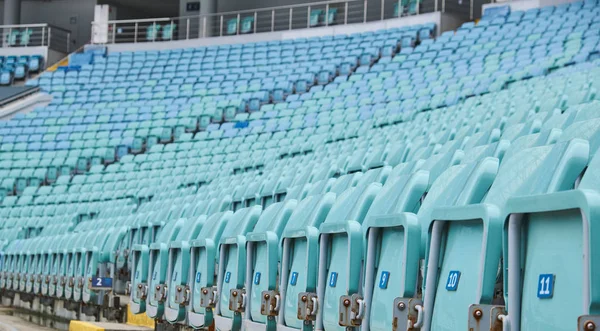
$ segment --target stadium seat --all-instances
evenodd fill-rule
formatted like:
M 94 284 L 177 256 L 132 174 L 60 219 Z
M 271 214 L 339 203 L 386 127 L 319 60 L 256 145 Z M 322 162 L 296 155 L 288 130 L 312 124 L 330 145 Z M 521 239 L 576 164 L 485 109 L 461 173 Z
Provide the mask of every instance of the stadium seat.
M 113 311 L 124 296 L 129 296 L 130 313 L 147 315 L 160 328 L 273 329 L 392 329 L 455 330 L 463 329 L 562 330 L 597 320 L 594 263 L 593 201 L 600 127 L 598 38 L 597 3 L 588 1 L 523 11 L 500 9 L 486 10 L 482 19 L 438 35 L 438 26 L 429 23 L 344 34 L 230 44 L 214 39 L 195 47 L 170 42 L 182 28 L 174 23 L 139 25 L 145 49 L 130 51 L 85 50 L 71 65 L 49 70 L 26 82 L 53 97 L 47 105 L 0 122 L 0 282 L 2 298 L 24 309 L 33 306 L 67 320 L 112 320 L 124 310 Z M 8 85 L 44 70 L 44 58 L 30 55 L 1 57 L 0 83 Z M 341 7 L 330 4 L 305 11 L 307 28 L 338 24 Z M 223 36 L 260 32 L 255 17 L 230 15 L 224 18 Z M 396 17 L 421 12 L 419 0 L 393 3 Z M 26 30 L 19 30 L 14 47 L 27 40 Z M 111 286 L 99 286 L 92 280 L 111 280 Z
M 438 208 L 433 211 L 431 219 L 434 220 L 429 230 L 428 242 L 426 287 L 434 290 L 425 294 L 423 327 L 427 329 L 449 326 L 460 327 L 469 325 L 467 315 L 461 320 L 452 315 L 468 311 L 471 305 L 489 305 L 494 302 L 498 268 L 502 254 L 502 232 L 504 219 L 508 216 L 505 212 L 507 197 L 537 192 L 543 193 L 564 190 L 572 186 L 587 162 L 589 148 L 587 142 L 580 140 L 522 150 L 503 162 L 489 191 L 482 203 L 463 207 Z M 515 172 L 514 167 L 527 159 L 538 161 L 527 167 Z M 481 261 L 480 265 L 465 264 L 467 253 Z M 440 241 L 445 240 L 447 247 L 457 248 L 441 250 Z M 544 181 L 538 181 L 540 172 L 545 174 Z M 450 245 L 460 240 L 461 246 Z M 444 221 L 449 223 L 444 230 Z M 476 223 L 467 220 L 481 220 Z

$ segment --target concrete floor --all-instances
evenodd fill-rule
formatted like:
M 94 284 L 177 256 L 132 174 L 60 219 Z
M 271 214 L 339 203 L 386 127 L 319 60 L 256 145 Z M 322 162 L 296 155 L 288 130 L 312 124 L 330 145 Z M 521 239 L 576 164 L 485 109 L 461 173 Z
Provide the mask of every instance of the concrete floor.
M 53 329 L 49 328 L 38 325 L 24 320 L 16 316 L 13 316 L 13 309 L 11 308 L 0 307 L 0 331 L 56 331 Z

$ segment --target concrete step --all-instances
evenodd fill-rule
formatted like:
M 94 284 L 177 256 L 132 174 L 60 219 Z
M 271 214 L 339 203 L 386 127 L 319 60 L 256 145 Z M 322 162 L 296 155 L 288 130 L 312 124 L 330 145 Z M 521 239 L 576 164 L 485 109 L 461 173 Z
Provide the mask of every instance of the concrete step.
M 88 322 L 76 321 L 71 321 L 69 327 L 69 331 L 147 331 L 154 329 L 146 327 L 119 323 Z

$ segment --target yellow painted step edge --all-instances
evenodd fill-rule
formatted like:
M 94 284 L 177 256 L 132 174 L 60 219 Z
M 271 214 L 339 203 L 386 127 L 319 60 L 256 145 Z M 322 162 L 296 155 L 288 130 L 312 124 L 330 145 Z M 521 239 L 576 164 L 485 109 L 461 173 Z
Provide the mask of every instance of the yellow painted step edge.
M 133 314 L 130 309 L 129 304 L 127 307 L 127 324 L 129 325 L 146 327 L 154 329 L 155 325 L 154 319 L 149 318 L 146 313 L 137 314 Z
M 47 68 L 47 70 L 52 72 L 57 70 L 59 66 L 68 66 L 69 62 L 68 56 L 57 63 Z
M 103 328 L 87 322 L 77 321 L 71 320 L 69 326 L 69 331 L 104 331 L 105 329 Z

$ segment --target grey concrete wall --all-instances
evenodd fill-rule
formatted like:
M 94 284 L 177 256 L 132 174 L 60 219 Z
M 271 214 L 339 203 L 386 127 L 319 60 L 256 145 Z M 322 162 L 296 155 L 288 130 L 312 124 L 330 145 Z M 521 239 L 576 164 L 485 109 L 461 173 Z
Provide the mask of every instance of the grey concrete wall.
M 50 49 L 48 49 L 48 54 L 45 62 L 47 67 L 53 65 L 66 57 L 68 54 L 60 52 Z
M 52 1 L 22 1 L 21 8 L 21 24 L 48 23 L 71 31 L 71 50 L 74 50 L 90 41 L 91 33 L 91 22 L 93 21 L 94 9 L 97 0 L 54 0 Z M 3 8 L 3 0 L 0 5 Z
M 179 0 L 97 0 L 98 4 L 107 4 L 114 8 L 116 8 L 117 20 L 149 18 L 166 17 L 175 17 L 179 16 Z
M 189 38 L 197 38 L 201 36 L 209 36 L 218 34 L 220 21 L 216 16 L 214 17 L 208 17 L 200 19 L 196 19 L 192 18 L 183 20 L 177 23 L 179 27 L 178 33 L 181 39 L 185 38 L 188 28 L 191 34 Z M 218 10 L 217 0 L 180 0 L 179 5 L 179 17 L 191 17 L 201 15 L 207 15 L 216 13 Z M 187 11 L 187 6 L 188 2 L 200 2 L 200 11 Z
M 455 30 L 463 24 L 463 23 L 467 21 L 462 17 L 458 15 L 447 13 L 443 13 L 441 16 L 441 23 L 439 27 L 438 28 L 438 35 L 439 35 L 444 32 L 452 30 Z

